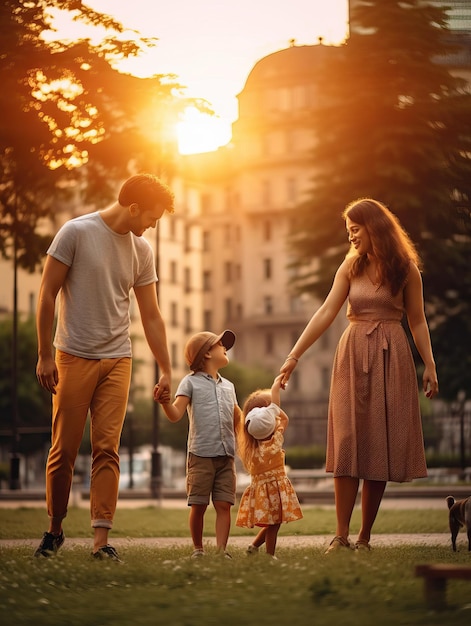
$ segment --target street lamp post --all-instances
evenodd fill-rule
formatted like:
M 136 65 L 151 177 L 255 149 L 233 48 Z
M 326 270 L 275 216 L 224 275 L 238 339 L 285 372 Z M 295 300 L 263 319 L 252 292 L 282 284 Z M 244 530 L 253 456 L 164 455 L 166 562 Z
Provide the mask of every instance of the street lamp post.
M 21 489 L 20 478 L 20 471 L 18 451 L 18 442 L 19 438 L 18 429 L 19 420 L 18 397 L 18 290 L 17 286 L 18 280 L 18 254 L 17 250 L 18 244 L 17 237 L 18 239 L 17 228 L 18 228 L 16 198 L 14 199 L 13 236 L 13 326 L 12 349 L 12 371 L 11 375 L 12 389 L 12 437 L 9 480 L 9 489 L 14 490 Z
M 152 445 L 151 468 L 151 493 L 153 499 L 161 500 L 162 480 L 161 454 L 159 450 L 160 436 L 159 410 L 160 408 L 158 402 L 153 401 L 153 422 Z M 160 279 L 159 275 L 160 267 L 160 230 L 159 221 L 157 221 L 156 228 L 156 238 L 155 263 L 158 280 L 156 283 L 157 298 L 159 301 L 159 283 Z M 155 382 L 159 380 L 160 374 L 159 365 L 155 361 Z

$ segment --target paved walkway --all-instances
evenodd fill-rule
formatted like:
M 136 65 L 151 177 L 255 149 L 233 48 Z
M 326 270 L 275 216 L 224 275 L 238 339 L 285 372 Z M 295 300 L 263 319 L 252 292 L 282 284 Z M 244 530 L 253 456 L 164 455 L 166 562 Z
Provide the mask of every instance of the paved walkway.
M 432 534 L 382 534 L 374 535 L 371 542 L 373 547 L 390 547 L 403 545 L 432 546 L 442 547 L 451 545 L 449 533 L 434 533 Z M 113 537 L 112 544 L 118 549 L 126 549 L 138 546 L 161 548 L 176 547 L 187 547 L 191 550 L 191 541 L 189 537 L 179 538 L 166 537 L 152 538 L 121 538 Z M 333 535 L 297 536 L 286 536 L 280 535 L 278 541 L 278 548 L 326 548 L 331 540 Z M 15 540 L 11 539 L 0 540 L 0 547 L 8 547 L 29 546 L 34 550 L 39 543 L 39 538 Z M 71 549 L 77 546 L 91 546 L 91 538 L 67 538 L 61 550 Z M 232 547 L 245 549 L 250 542 L 250 538 L 246 536 L 231 536 L 228 545 L 229 551 Z M 214 546 L 214 538 L 207 538 L 204 542 L 209 546 Z
M 407 545 L 440 546 L 451 546 L 450 535 L 446 533 L 414 534 L 382 534 L 374 535 L 371 544 L 376 547 Z M 381 505 L 381 510 L 401 509 L 405 510 L 416 509 L 441 509 L 447 519 L 447 507 L 443 497 L 423 498 L 396 498 L 384 499 Z M 177 538 L 168 537 L 150 538 L 113 538 L 112 544 L 119 549 L 125 549 L 133 546 L 150 546 L 160 548 L 175 546 L 187 546 L 191 550 L 191 542 L 189 537 Z M 279 535 L 278 548 L 288 547 L 299 548 L 320 548 L 327 547 L 333 535 L 293 536 L 287 536 Z M 139 508 L 152 506 L 158 508 L 187 508 L 186 499 L 164 499 L 160 500 L 144 499 L 119 499 L 118 508 Z M 0 519 L 2 508 L 16 508 L 20 507 L 45 508 L 44 500 L 18 500 L 0 500 Z M 40 538 L 19 540 L 0 540 L 0 547 L 9 547 L 27 545 L 36 548 Z M 91 538 L 71 538 L 67 537 L 62 549 L 69 549 L 75 546 L 90 546 Z M 230 536 L 229 547 L 245 548 L 251 540 L 246 536 Z M 82 508 L 89 508 L 89 500 L 78 497 L 72 497 L 70 504 Z M 314 508 L 333 509 L 335 505 L 329 504 L 303 504 L 303 508 Z M 214 545 L 214 538 L 207 538 L 207 545 Z

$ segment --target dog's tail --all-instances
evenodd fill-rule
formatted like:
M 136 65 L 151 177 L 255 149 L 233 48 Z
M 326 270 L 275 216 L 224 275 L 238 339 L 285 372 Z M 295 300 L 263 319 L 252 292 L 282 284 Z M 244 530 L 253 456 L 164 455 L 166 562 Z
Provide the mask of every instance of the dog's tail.
M 446 500 L 449 510 L 454 505 L 455 501 L 454 497 L 452 496 L 448 496 L 447 495 Z

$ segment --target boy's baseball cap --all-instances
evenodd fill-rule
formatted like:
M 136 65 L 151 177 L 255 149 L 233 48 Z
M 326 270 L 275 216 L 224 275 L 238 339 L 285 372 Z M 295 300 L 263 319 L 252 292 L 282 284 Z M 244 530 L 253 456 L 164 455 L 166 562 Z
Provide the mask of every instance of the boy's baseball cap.
M 185 359 L 191 370 L 194 371 L 203 357 L 209 349 L 221 341 L 224 347 L 228 350 L 232 348 L 235 342 L 235 335 L 233 331 L 229 330 L 225 330 L 220 335 L 207 331 L 201 332 L 194 335 L 189 339 L 185 347 Z
M 279 414 L 280 410 L 276 404 L 272 403 L 268 406 L 260 407 L 255 407 L 248 412 L 245 419 L 247 430 L 251 436 L 258 440 L 265 439 L 269 437 L 274 432 L 276 424 L 276 418 Z

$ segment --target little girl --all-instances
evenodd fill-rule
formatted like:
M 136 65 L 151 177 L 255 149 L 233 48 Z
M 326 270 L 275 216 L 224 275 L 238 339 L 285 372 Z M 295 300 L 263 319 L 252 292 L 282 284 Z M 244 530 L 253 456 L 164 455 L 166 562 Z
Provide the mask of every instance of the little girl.
M 244 421 L 238 426 L 238 453 L 246 470 L 251 474 L 251 483 L 245 490 L 241 498 L 236 522 L 236 526 L 252 528 L 256 526 L 262 528 L 246 551 L 250 554 L 257 552 L 261 545 L 266 544 L 266 552 L 274 558 L 278 532 L 282 522 L 291 522 L 303 517 L 297 495 L 285 471 L 285 454 L 282 448 L 284 439 L 283 434 L 288 424 L 288 416 L 280 409 L 281 376 L 278 376 L 270 389 L 254 391 L 247 399 L 243 408 Z

